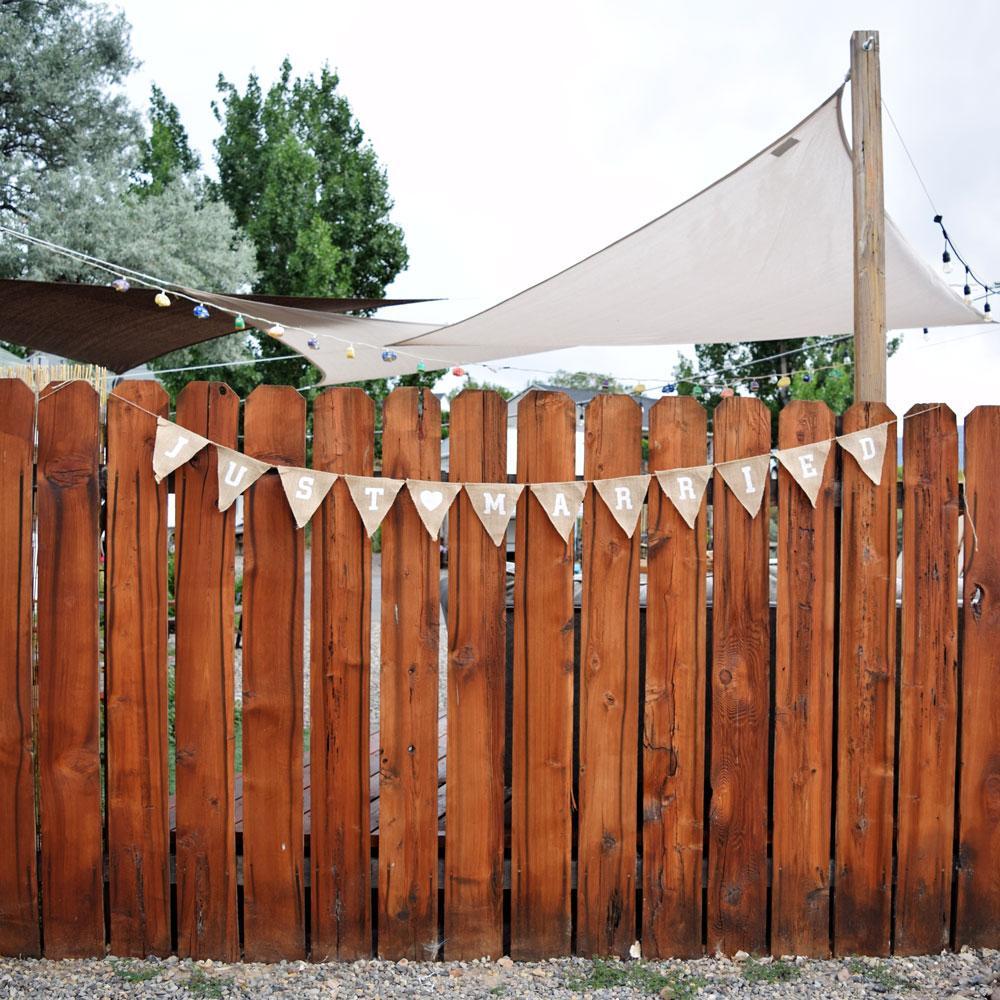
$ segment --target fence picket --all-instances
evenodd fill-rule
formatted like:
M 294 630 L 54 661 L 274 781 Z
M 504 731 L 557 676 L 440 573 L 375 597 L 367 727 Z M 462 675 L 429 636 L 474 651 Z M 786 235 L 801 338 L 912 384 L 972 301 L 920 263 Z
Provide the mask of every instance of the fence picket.
M 449 625 L 447 797 L 444 905 L 445 957 L 458 960 L 502 954 L 503 853 L 504 849 L 504 713 L 506 694 L 506 544 L 495 545 L 481 524 L 464 490 L 456 499 L 449 515 Z M 449 475 L 458 482 L 506 482 L 507 403 L 498 393 L 466 390 L 451 403 L 449 426 Z
M 123 381 L 107 401 L 106 694 L 107 809 L 111 948 L 115 955 L 169 955 L 171 944 L 168 802 L 167 583 L 167 482 L 156 484 L 151 467 L 157 415 L 167 416 L 168 396 L 155 381 Z
M 0 801 L 5 805 L 0 811 L 0 937 L 0 956 L 40 956 L 37 871 L 32 709 L 32 530 L 35 401 L 33 392 L 21 379 L 0 379 Z
M 291 960 L 305 958 L 303 799 L 303 686 L 304 532 L 297 529 L 277 473 L 260 477 L 246 494 L 244 540 L 243 635 L 244 955 L 248 961 Z M 259 386 L 245 400 L 244 447 L 245 454 L 274 465 L 304 466 L 305 458 L 306 407 L 302 395 L 290 386 Z
M 772 953 L 825 957 L 830 951 L 830 853 L 833 764 L 833 674 L 835 571 L 834 487 L 838 455 L 830 453 L 815 509 L 787 469 L 779 465 L 778 558 L 774 728 L 772 868 Z M 791 448 L 832 438 L 835 434 L 835 417 L 823 402 L 791 401 L 779 416 L 779 448 Z
M 313 960 L 355 960 L 372 954 L 369 765 L 370 722 L 369 717 L 371 590 L 371 545 L 343 479 L 338 479 L 311 521 L 312 543 L 310 750 L 311 776 L 311 939 Z M 372 476 L 375 414 L 372 400 L 360 388 L 336 388 L 325 391 L 315 401 L 313 411 L 313 467 L 323 471 L 365 476 Z
M 841 954 L 888 955 L 890 940 L 892 866 L 895 678 L 896 644 L 896 465 L 897 461 L 896 424 L 889 422 L 881 483 L 877 487 L 848 454 L 842 460 L 840 638 L 835 847 L 834 952 Z M 843 416 L 844 434 L 896 419 L 883 403 L 855 403 Z
M 182 957 L 234 961 L 238 955 L 234 796 L 234 587 L 235 505 L 223 513 L 217 509 L 217 451 L 209 445 L 176 472 L 176 648 L 175 677 L 176 787 L 176 866 L 178 954 Z M 181 391 L 177 403 L 177 423 L 225 446 L 236 448 L 240 399 L 223 383 L 191 382 Z
M 40 796 L 42 927 L 46 957 L 63 958 L 103 955 L 105 942 L 101 789 L 98 638 L 99 400 L 92 386 L 80 381 L 50 385 L 42 392 L 38 405 L 38 758 Z

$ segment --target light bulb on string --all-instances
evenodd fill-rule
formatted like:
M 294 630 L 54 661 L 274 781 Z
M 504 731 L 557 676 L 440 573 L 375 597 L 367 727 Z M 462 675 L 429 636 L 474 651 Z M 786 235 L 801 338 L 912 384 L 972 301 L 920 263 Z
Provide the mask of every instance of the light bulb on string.
M 171 306 L 171 300 L 164 290 L 160 290 L 154 298 L 154 303 L 161 308 L 165 308 Z
M 319 350 L 319 342 L 317 336 L 311 336 L 307 342 L 309 347 L 314 350 Z
M 986 300 L 984 303 L 984 314 L 988 317 L 991 311 L 991 308 L 988 296 L 988 294 Z
M 123 293 L 129 291 L 130 285 L 125 277 L 120 277 L 111 282 L 111 287 L 117 292 Z
M 421 360 L 417 362 L 417 371 L 422 373 L 426 371 L 426 362 Z
M 757 393 L 760 389 L 760 382 L 756 379 L 752 379 L 749 385 L 750 392 Z
M 969 268 L 966 266 L 965 273 L 965 282 L 963 290 L 963 297 L 967 303 L 971 301 L 971 288 L 969 282 L 970 275 Z
M 925 326 L 924 328 L 923 326 L 923 335 L 925 339 L 927 339 L 929 335 L 929 328 Z
M 802 374 L 802 380 L 805 384 L 811 382 L 812 378 L 810 373 L 807 372 Z
M 784 375 L 778 378 L 777 385 L 779 389 L 784 389 L 790 387 L 791 383 L 791 379 L 788 375 Z
M 677 388 L 675 383 L 666 383 L 662 388 L 662 392 L 665 394 L 673 394 Z
M 382 351 L 381 357 L 384 362 L 390 363 L 396 361 L 398 357 L 397 352 L 387 349 Z
M 457 366 L 452 368 L 452 374 L 457 377 L 463 377 L 466 373 L 465 369 L 460 366 Z
M 234 320 L 234 328 L 237 330 L 244 330 L 246 326 L 246 322 L 242 314 L 237 314 Z
M 356 356 L 355 348 L 353 344 L 349 344 L 345 351 L 345 355 L 348 360 L 353 360 Z
M 734 396 L 734 391 L 732 387 L 727 386 L 721 390 L 720 394 L 722 398 L 730 398 Z
M 279 339 L 283 337 L 286 329 L 280 324 L 276 323 L 269 328 L 267 332 L 272 338 Z
M 203 303 L 199 303 L 193 308 L 192 312 L 195 317 L 200 320 L 209 319 L 209 311 Z
M 946 274 L 950 274 L 953 269 L 951 262 L 951 256 L 948 250 L 945 249 L 942 255 L 943 272 Z
M 646 386 L 642 383 L 639 383 L 634 387 L 633 392 L 635 395 L 639 395 L 643 394 L 646 390 Z

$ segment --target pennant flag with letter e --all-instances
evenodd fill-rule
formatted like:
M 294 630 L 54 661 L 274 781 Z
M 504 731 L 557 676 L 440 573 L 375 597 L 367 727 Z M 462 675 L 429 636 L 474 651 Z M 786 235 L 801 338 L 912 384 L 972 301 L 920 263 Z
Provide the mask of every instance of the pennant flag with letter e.
M 841 446 L 853 456 L 866 475 L 878 486 L 881 482 L 887 439 L 887 422 L 841 436 L 836 439 Z
M 445 517 L 455 498 L 461 490 L 461 484 L 439 481 L 426 481 L 407 479 L 406 484 L 415 507 L 432 539 L 437 539 Z
M 523 484 L 491 483 L 465 483 L 464 487 L 473 509 L 496 546 L 503 542 L 510 521 L 514 515 L 517 502 L 524 488 Z
M 765 491 L 768 487 L 768 477 L 770 465 L 770 453 L 722 463 L 717 463 L 716 467 L 724 480 L 751 516 L 755 518 L 760 509 Z
M 297 527 L 301 529 L 307 524 L 326 496 L 337 478 L 337 474 L 297 467 L 277 466 L 282 485 Z
M 158 416 L 154 446 L 153 461 L 154 478 L 158 484 L 173 471 L 190 460 L 210 443 L 208 439 L 163 418 Z
M 220 445 L 215 445 L 218 456 L 218 510 L 226 511 L 242 493 L 247 489 L 262 475 L 269 470 L 272 466 Z
M 576 521 L 580 506 L 585 496 L 587 483 L 579 481 L 535 484 L 530 486 L 531 491 L 543 508 L 554 526 L 564 541 L 568 540 Z
M 775 455 L 778 460 L 786 469 L 806 494 L 814 508 L 823 482 L 824 473 L 832 442 L 828 439 L 796 447 L 776 450 Z
M 709 464 L 700 466 L 658 471 L 655 474 L 660 486 L 690 528 L 694 528 L 701 509 L 707 486 L 712 474 L 713 466 Z
M 638 524 L 651 477 L 647 475 L 636 475 L 594 481 L 594 485 L 599 495 L 614 517 L 619 526 L 628 537 L 632 537 Z
M 404 485 L 404 481 L 386 478 L 364 477 L 345 475 L 343 477 L 369 537 L 373 536 L 391 507 L 397 495 Z

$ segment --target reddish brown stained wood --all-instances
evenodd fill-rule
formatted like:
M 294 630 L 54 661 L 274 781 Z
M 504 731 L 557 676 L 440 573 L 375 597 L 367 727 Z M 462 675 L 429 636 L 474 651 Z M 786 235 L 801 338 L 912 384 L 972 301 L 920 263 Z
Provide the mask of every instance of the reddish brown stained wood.
M 382 523 L 382 611 L 380 681 L 381 770 L 380 774 L 379 899 L 378 955 L 393 959 L 430 960 L 437 956 L 439 941 L 437 922 L 437 731 L 439 617 L 439 543 L 428 534 L 406 489 L 402 490 Z M 395 389 L 384 401 L 382 471 L 386 477 L 432 480 L 440 477 L 440 403 L 430 391 L 410 387 Z
M 231 961 L 238 959 L 236 872 L 234 814 L 234 758 L 233 703 L 235 505 L 223 513 L 218 511 L 217 451 L 210 445 L 176 472 L 176 665 L 175 669 L 176 793 L 176 861 L 178 954 L 182 957 Z M 236 448 L 239 398 L 223 383 L 193 382 L 184 387 L 177 400 L 177 423 L 229 448 Z
M 837 454 L 830 451 L 815 509 L 787 469 L 779 464 L 778 561 L 772 847 L 773 862 L 771 951 L 775 954 L 826 956 L 830 951 L 830 855 L 833 763 L 833 681 L 835 560 L 834 490 Z M 835 417 L 824 403 L 793 400 L 779 416 L 779 448 L 791 448 L 835 437 Z
M 244 954 L 246 961 L 279 961 L 305 958 L 305 932 L 303 854 L 303 704 L 304 531 L 297 529 L 277 472 L 261 476 L 246 494 L 244 540 L 243 634 L 244 897 Z M 258 386 L 245 402 L 244 447 L 245 454 L 274 465 L 303 466 L 305 462 L 306 400 L 291 386 Z
M 707 503 L 703 506 L 694 529 L 690 529 L 654 478 L 649 489 L 645 696 L 643 726 L 643 893 L 642 954 L 651 958 L 696 956 L 702 953 L 702 871 L 704 820 L 706 610 L 705 606 Z M 707 414 L 692 397 L 665 397 L 656 403 L 650 412 L 649 471 L 704 465 L 707 459 Z
M 951 922 L 954 813 L 958 711 L 957 669 L 958 472 L 956 415 L 946 406 L 922 404 L 908 411 L 904 425 L 903 597 L 900 684 L 897 843 L 897 876 L 894 949 L 896 954 L 924 954 L 948 948 Z
M 369 709 L 371 581 L 371 546 L 344 481 L 339 478 L 312 519 L 311 674 L 311 774 L 312 786 L 310 848 L 312 897 L 311 924 L 312 956 L 316 961 L 351 960 L 369 956 L 372 948 L 370 874 L 369 777 Z M 370 476 L 373 468 L 374 404 L 359 388 L 329 389 L 316 399 L 313 410 L 313 466 L 323 471 Z
M 40 945 L 37 882 L 32 711 L 32 550 L 32 504 L 35 395 L 21 379 L 0 379 L 0 609 L 0 802 L 4 802 L 0 815 L 0 955 L 39 956 Z
M 577 899 L 577 953 L 584 955 L 616 955 L 626 958 L 636 935 L 636 893 L 639 665 L 639 526 L 630 540 L 619 526 L 610 510 L 592 487 L 585 500 L 583 530 L 583 590 L 581 624 L 578 862 Z M 591 480 L 638 474 L 641 470 L 642 410 L 633 398 L 622 395 L 599 395 L 587 407 L 585 425 L 585 478 Z
M 169 397 L 160 385 L 152 381 L 123 381 L 108 399 L 106 615 L 106 693 L 107 806 L 111 949 L 115 955 L 168 955 L 171 947 L 168 806 L 167 695 L 167 483 L 156 484 L 152 467 L 157 414 L 167 416 Z
M 769 507 L 767 495 L 753 520 L 717 472 L 714 483 L 714 544 L 711 790 L 708 884 L 708 950 L 732 954 L 741 949 L 753 953 L 766 949 L 766 911 L 769 685 Z M 714 416 L 715 461 L 721 462 L 759 455 L 770 450 L 770 413 L 759 399 L 733 397 L 722 401 Z
M 839 686 L 835 839 L 834 953 L 884 955 L 889 952 L 892 866 L 895 670 L 896 648 L 896 423 L 889 423 L 882 483 L 876 487 L 848 453 L 842 456 L 842 488 Z M 843 415 L 843 434 L 896 419 L 883 403 L 855 403 Z
M 62 958 L 104 955 L 104 921 L 101 783 L 99 747 L 98 612 L 99 410 L 97 394 L 89 384 L 80 381 L 47 386 L 38 403 L 38 752 L 41 828 L 41 885 L 44 946 L 47 958 Z
M 455 960 L 502 955 L 502 921 L 504 825 L 504 722 L 506 634 L 505 581 L 505 545 L 494 545 L 463 490 L 449 512 L 449 657 L 448 684 L 449 742 L 444 901 L 445 958 Z M 450 477 L 461 482 L 506 482 L 507 402 L 496 392 L 464 391 L 452 402 L 450 413 Z
M 570 954 L 572 923 L 570 896 L 572 819 L 573 651 L 573 545 L 562 541 L 537 499 L 526 488 L 520 499 L 516 522 L 511 852 L 511 956 L 526 960 Z M 576 413 L 572 400 L 563 393 L 531 391 L 518 404 L 517 481 L 530 483 L 573 480 Z
M 975 408 L 965 419 L 965 497 L 964 574 L 961 751 L 959 818 L 959 843 L 955 947 L 996 947 L 1000 937 L 1000 730 L 1000 687 L 997 683 L 997 652 L 1000 646 L 1000 478 L 996 473 L 996 446 L 1000 438 L 1000 406 L 984 406 Z

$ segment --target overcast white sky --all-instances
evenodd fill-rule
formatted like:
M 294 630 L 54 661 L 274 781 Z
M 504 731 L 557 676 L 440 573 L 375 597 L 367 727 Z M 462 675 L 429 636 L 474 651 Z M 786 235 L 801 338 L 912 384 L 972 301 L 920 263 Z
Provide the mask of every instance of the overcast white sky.
M 996 117 L 1000 70 L 995 41 L 997 6 L 989 0 L 805 3 L 551 2 L 511 0 L 503 4 L 399 0 L 340 0 L 327 6 L 304 0 L 222 2 L 125 0 L 136 55 L 145 63 L 129 87 L 134 101 L 144 107 L 154 80 L 179 107 L 194 143 L 208 163 L 218 128 L 209 108 L 219 72 L 242 87 L 251 70 L 270 84 L 286 54 L 299 74 L 318 70 L 325 60 L 340 73 L 341 87 L 385 166 L 410 253 L 410 267 L 389 290 L 389 295 L 445 298 L 449 301 L 391 310 L 391 318 L 450 322 L 480 310 L 580 259 L 656 216 L 741 163 L 790 127 L 838 87 L 849 65 L 849 33 L 857 28 L 881 31 L 883 94 L 959 250 L 984 277 L 1000 281 L 1000 125 Z M 898 413 L 920 402 L 949 402 L 961 418 L 974 404 L 1000 402 L 1000 329 L 963 328 L 910 334 L 889 366 L 889 402 Z M 908 239 L 929 260 L 940 260 L 941 246 L 931 209 L 886 119 L 886 205 Z M 549 371 L 560 367 L 605 371 L 655 384 L 669 379 L 677 349 L 566 350 L 509 363 Z M 519 388 L 532 376 L 518 372 L 496 376 L 473 366 L 471 373 Z M 711 277 L 706 274 L 705 307 L 712 309 Z

